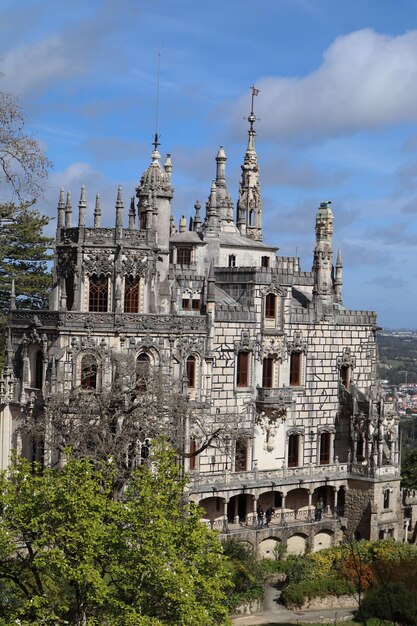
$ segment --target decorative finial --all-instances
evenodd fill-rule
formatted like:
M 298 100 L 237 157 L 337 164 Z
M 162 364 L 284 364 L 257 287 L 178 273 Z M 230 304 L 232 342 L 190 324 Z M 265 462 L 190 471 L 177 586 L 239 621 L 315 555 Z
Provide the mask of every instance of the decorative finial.
M 65 225 L 66 229 L 71 227 L 72 217 L 72 213 L 71 194 L 68 190 L 67 194 L 65 210 Z
M 100 199 L 100 195 L 96 194 L 95 208 L 94 211 L 94 227 L 98 229 L 101 225 L 101 212 Z
M 134 196 L 132 196 L 129 211 L 129 230 L 134 230 L 135 226 L 135 200 Z
M 61 187 L 60 192 L 58 204 L 58 225 L 57 223 L 58 228 L 60 228 L 64 227 L 65 223 L 65 204 L 64 189 L 65 188 Z
M 123 207 L 122 190 L 122 186 L 120 185 L 119 184 L 118 188 L 116 204 L 116 228 L 122 228 L 123 226 Z
M 79 227 L 85 226 L 86 204 L 85 185 L 82 185 L 81 190 L 79 204 Z

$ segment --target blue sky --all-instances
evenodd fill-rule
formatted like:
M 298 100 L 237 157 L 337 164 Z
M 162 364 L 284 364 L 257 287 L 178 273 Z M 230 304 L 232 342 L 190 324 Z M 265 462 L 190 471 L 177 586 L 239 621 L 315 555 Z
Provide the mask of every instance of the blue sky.
M 314 214 L 321 200 L 332 200 L 335 219 L 335 254 L 341 246 L 344 265 L 344 298 L 346 307 L 378 310 L 380 326 L 417 328 L 417 3 L 413 0 L 214 0 L 207 2 L 195 0 L 37 0 L 0 0 L 0 25 L 1 89 L 17 95 L 27 116 L 27 128 L 37 136 L 54 165 L 40 209 L 54 216 L 60 186 L 71 191 L 76 206 L 81 185 L 85 183 L 91 221 L 95 193 L 100 193 L 107 224 L 113 223 L 117 184 L 123 184 L 125 206 L 149 162 L 155 124 L 157 50 L 161 53 L 159 127 L 162 154 L 172 153 L 174 192 L 173 210 L 176 217 L 192 214 L 196 198 L 203 204 L 209 195 L 219 145 L 226 147 L 229 191 L 236 202 L 240 168 L 247 140 L 247 122 L 243 119 L 250 111 L 250 85 L 255 84 L 261 91 L 255 102 L 258 117 L 256 145 L 259 159 L 263 197 L 265 238 L 285 255 L 300 254 L 304 270 L 311 269 L 314 240 Z

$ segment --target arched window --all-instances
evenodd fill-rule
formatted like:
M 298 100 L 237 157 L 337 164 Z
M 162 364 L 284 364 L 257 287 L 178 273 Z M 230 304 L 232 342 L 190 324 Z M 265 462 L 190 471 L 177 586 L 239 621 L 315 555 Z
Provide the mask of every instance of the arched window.
M 228 256 L 228 266 L 231 267 L 235 267 L 236 265 L 236 256 L 232 254 Z
M 192 355 L 187 358 L 186 364 L 187 386 L 190 388 L 195 388 L 196 384 L 196 358 Z
M 34 388 L 38 389 L 42 389 L 43 379 L 43 358 L 42 351 L 38 350 L 36 354 L 35 361 L 34 366 L 35 364 L 34 379 Z
M 262 384 L 262 387 L 267 388 L 271 388 L 273 385 L 273 358 L 271 357 L 263 358 Z
M 108 308 L 108 280 L 106 276 L 102 275 L 99 276 L 94 274 L 89 278 L 89 312 L 107 312 Z
M 297 467 L 299 464 L 300 437 L 299 434 L 291 434 L 288 438 L 288 467 Z
M 388 509 L 390 506 L 390 491 L 391 490 L 387 489 L 384 491 L 383 498 L 383 507 L 384 509 Z
M 237 356 L 237 374 L 236 383 L 237 387 L 247 387 L 249 384 L 249 352 L 239 352 Z
M 139 313 L 139 277 L 126 276 L 125 280 L 124 301 L 124 312 L 129 313 Z
M 290 386 L 301 386 L 301 352 L 292 352 L 290 358 L 290 380 L 289 382 Z
M 276 315 L 276 295 L 274 294 L 270 293 L 266 295 L 265 302 L 265 318 L 268 319 L 275 319 Z
M 137 393 L 142 394 L 146 392 L 148 387 L 150 371 L 150 359 L 149 355 L 143 352 L 138 355 L 136 362 L 136 385 Z
M 89 390 L 95 390 L 97 387 L 97 362 L 96 358 L 92 355 L 86 354 L 88 355 L 84 355 L 81 361 L 81 388 Z

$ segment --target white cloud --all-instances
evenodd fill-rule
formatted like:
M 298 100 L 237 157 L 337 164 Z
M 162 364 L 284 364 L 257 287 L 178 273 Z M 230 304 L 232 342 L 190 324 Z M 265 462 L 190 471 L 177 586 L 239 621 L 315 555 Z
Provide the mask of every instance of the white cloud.
M 374 128 L 389 123 L 417 120 L 417 30 L 396 37 L 379 34 L 369 28 L 338 37 L 325 52 L 322 65 L 314 72 L 302 78 L 279 78 L 269 77 L 261 78 L 255 85 L 262 91 L 256 101 L 256 112 L 262 120 L 262 133 L 284 139 L 308 141 Z M 244 111 L 247 107 L 247 95 L 239 104 L 239 110 Z
M 2 87 L 16 94 L 22 95 L 43 89 L 53 79 L 62 80 L 75 75 L 82 71 L 81 55 L 72 54 L 68 40 L 61 36 L 51 36 L 51 37 L 15 48 L 5 55 L 2 70 L 5 76 L 2 82 Z

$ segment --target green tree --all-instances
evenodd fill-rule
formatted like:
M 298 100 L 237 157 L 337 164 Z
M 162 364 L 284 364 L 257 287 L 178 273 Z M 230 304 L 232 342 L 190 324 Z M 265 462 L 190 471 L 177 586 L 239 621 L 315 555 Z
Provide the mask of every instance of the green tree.
M 407 455 L 402 464 L 401 472 L 402 480 L 402 487 L 409 489 L 417 489 L 417 450 L 413 450 L 410 454 Z
M 123 501 L 111 497 L 112 473 L 111 459 L 99 469 L 86 459 L 70 459 L 62 469 L 43 470 L 17 458 L 0 480 L 0 578 L 3 590 L 0 596 L 0 618 L 31 625 L 69 623 L 78 625 L 141 626 L 179 625 L 216 626 L 228 623 L 225 593 L 230 584 L 225 558 L 216 535 L 200 522 L 198 509 L 184 500 L 184 482 L 174 461 L 173 453 L 162 443 L 156 443 L 151 465 L 142 465 L 130 478 Z
M 28 308 L 41 309 L 47 307 L 49 291 L 51 286 L 51 274 L 47 263 L 52 257 L 49 251 L 53 240 L 43 235 L 43 231 L 49 222 L 49 218 L 41 215 L 38 211 L 31 208 L 31 204 L 16 205 L 0 205 L 0 370 L 3 362 L 4 340 L 5 328 L 7 324 L 7 314 L 10 304 L 12 279 L 15 283 L 16 303 L 17 308 Z

